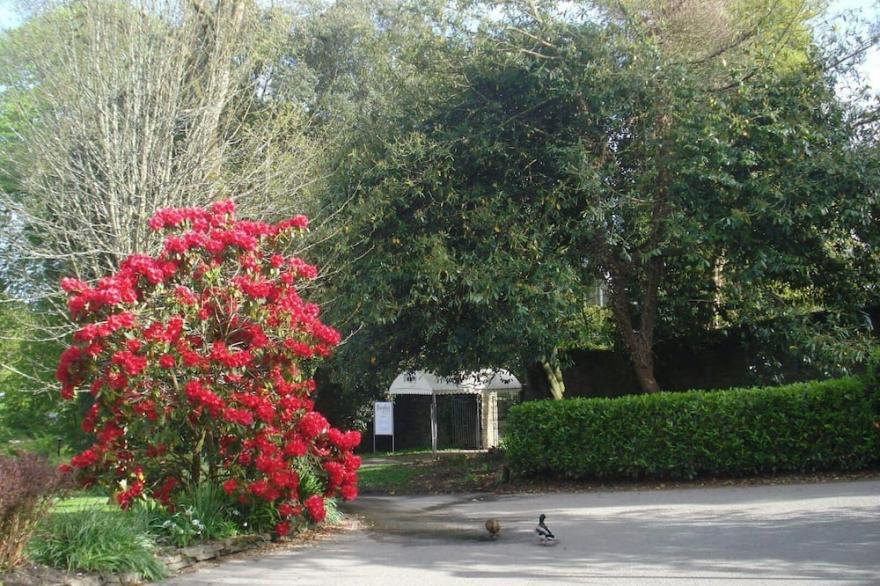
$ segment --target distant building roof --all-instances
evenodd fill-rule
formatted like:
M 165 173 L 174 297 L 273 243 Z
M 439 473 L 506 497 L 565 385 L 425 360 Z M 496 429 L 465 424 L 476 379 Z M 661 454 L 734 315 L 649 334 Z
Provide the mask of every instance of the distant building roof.
M 403 372 L 396 377 L 389 389 L 390 395 L 475 394 L 490 391 L 520 390 L 522 386 L 516 377 L 506 370 L 485 369 L 461 376 L 459 380 L 437 376 L 432 373 L 421 371 Z

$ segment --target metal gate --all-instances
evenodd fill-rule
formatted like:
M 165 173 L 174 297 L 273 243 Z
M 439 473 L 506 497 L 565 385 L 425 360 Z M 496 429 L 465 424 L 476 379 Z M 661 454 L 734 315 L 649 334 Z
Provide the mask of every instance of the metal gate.
M 479 422 L 478 403 L 479 395 L 446 395 L 437 397 L 438 401 L 438 444 L 441 449 L 477 449 L 479 441 Z

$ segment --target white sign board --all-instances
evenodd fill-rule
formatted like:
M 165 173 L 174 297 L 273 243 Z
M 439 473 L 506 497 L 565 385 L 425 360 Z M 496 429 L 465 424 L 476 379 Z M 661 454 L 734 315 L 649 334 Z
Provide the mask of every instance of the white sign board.
M 393 402 L 375 402 L 374 435 L 394 435 L 393 426 Z

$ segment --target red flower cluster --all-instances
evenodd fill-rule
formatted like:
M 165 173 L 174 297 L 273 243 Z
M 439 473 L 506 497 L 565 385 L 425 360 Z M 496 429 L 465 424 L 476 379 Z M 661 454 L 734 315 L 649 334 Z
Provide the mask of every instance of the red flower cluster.
M 315 523 L 319 523 L 323 521 L 326 515 L 323 499 L 317 495 L 314 495 L 304 500 L 304 505 L 310 516 Z
M 340 340 L 340 333 L 319 321 L 319 307 L 301 300 L 297 287 L 302 280 L 315 278 L 318 269 L 285 251 L 295 231 L 307 228 L 308 221 L 303 215 L 275 224 L 236 220 L 231 200 L 205 208 L 160 209 L 148 223 L 153 230 L 169 230 L 159 256 L 133 255 L 124 260 L 117 272 L 91 285 L 75 279 L 62 279 L 72 318 L 81 322 L 70 347 L 62 354 L 56 374 L 65 398 L 72 398 L 77 388 L 90 388 L 95 401 L 83 420 L 83 430 L 97 435 L 94 445 L 70 460 L 86 477 L 123 490 L 114 490 L 117 502 L 124 508 L 143 493 L 171 507 L 177 494 L 199 480 L 190 464 L 197 455 L 215 464 L 225 492 L 242 503 L 270 502 L 277 510 L 277 534 L 285 534 L 296 516 L 318 523 L 324 518 L 324 497 L 355 498 L 359 459 L 351 453 L 360 442 L 360 433 L 336 430 L 314 409 L 309 394 L 316 389 L 303 362 L 327 355 Z M 300 475 L 304 470 L 322 481 L 321 494 L 300 494 Z
M 116 499 L 121 509 L 127 509 L 135 498 L 141 495 L 143 491 L 143 482 L 136 480 L 131 485 L 129 488 L 116 494 Z

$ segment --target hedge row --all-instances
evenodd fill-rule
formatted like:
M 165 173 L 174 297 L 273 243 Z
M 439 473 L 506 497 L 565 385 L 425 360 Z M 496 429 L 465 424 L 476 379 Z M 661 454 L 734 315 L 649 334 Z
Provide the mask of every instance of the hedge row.
M 612 478 L 691 478 L 702 475 L 739 476 L 782 472 L 807 472 L 823 470 L 853 470 L 880 463 L 880 434 L 876 399 L 877 389 L 854 377 L 778 387 L 663 393 L 606 399 L 580 399 L 526 402 L 511 409 L 505 443 L 512 470 L 519 475 L 549 474 L 557 477 L 587 479 Z

